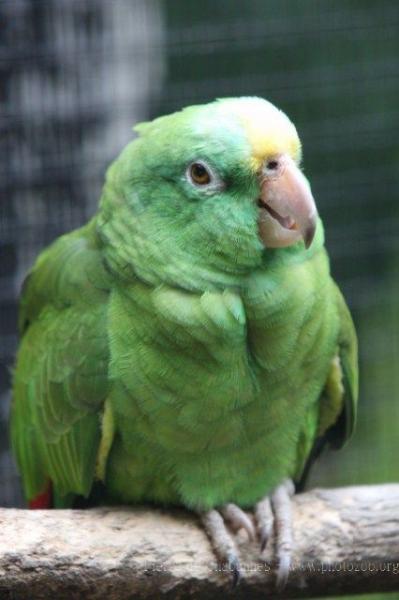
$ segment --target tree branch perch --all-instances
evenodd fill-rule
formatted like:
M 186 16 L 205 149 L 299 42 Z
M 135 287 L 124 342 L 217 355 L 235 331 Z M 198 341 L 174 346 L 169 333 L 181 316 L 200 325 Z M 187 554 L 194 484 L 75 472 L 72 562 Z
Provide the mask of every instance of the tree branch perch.
M 15 509 L 0 509 L 0 598 L 47 600 L 102 599 L 113 600 L 196 597 L 217 599 L 232 595 L 235 599 L 278 598 L 307 598 L 327 594 L 332 595 L 399 590 L 399 483 L 386 485 L 353 487 L 330 490 L 315 490 L 296 496 L 293 500 L 294 534 L 295 543 L 294 564 L 286 589 L 278 596 L 274 587 L 275 575 L 271 539 L 264 563 L 259 557 L 259 546 L 238 537 L 244 578 L 232 594 L 230 575 L 217 570 L 209 543 L 197 520 L 189 512 L 142 508 L 103 508 L 84 510 L 30 511 Z

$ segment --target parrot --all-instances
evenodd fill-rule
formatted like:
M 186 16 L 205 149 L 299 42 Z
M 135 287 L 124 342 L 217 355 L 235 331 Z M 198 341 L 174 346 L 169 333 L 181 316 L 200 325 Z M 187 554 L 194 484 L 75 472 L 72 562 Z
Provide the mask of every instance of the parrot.
M 236 582 L 242 575 L 235 534 L 241 529 L 258 542 L 261 556 L 274 530 L 278 583 L 287 582 L 293 548 L 291 496 L 303 487 L 311 465 L 325 447 L 340 448 L 350 437 L 355 426 L 358 391 L 357 337 L 349 309 L 331 274 L 322 224 L 310 186 L 302 168 L 302 147 L 296 128 L 285 112 L 261 97 L 228 97 L 189 107 L 135 126 L 136 134 L 108 169 L 97 212 L 80 228 L 61 236 L 40 254 L 23 284 L 19 314 L 20 344 L 15 362 L 10 426 L 12 447 L 21 475 L 24 494 L 30 508 L 75 507 L 80 500 L 100 504 L 148 504 L 183 507 L 198 515 L 218 558 L 228 565 Z

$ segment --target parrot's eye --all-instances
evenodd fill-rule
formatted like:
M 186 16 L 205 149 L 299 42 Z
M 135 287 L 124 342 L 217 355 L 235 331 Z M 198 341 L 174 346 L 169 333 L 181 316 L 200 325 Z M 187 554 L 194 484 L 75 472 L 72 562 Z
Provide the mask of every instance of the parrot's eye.
M 200 186 L 207 185 L 211 182 L 211 175 L 209 171 L 205 165 L 199 162 L 194 162 L 189 168 L 189 175 L 193 183 Z

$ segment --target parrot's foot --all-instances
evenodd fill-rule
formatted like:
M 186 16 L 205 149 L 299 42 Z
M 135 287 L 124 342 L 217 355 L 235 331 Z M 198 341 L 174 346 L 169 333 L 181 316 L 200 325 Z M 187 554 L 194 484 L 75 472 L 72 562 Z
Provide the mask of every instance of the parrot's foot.
M 233 504 L 226 504 L 218 510 L 213 509 L 205 513 L 199 513 L 206 532 L 219 559 L 226 564 L 228 568 L 233 574 L 233 587 L 237 585 L 241 577 L 240 566 L 236 545 L 231 534 L 227 528 L 225 522 L 228 522 L 234 532 L 244 529 L 250 539 L 255 539 L 255 528 L 250 518 L 237 506 Z
M 293 482 L 288 479 L 282 482 L 273 492 L 270 497 L 266 497 L 255 506 L 255 517 L 261 542 L 261 552 L 263 552 L 266 546 L 274 525 L 276 540 L 276 555 L 278 563 L 277 579 L 276 584 L 278 589 L 283 589 L 287 582 L 291 565 L 292 545 L 293 547 L 292 528 L 291 497 L 295 491 Z
M 274 527 L 276 540 L 276 556 L 278 565 L 276 585 L 279 590 L 283 589 L 287 582 L 291 565 L 291 557 L 293 544 L 292 529 L 291 498 L 295 491 L 293 482 L 287 478 L 270 494 L 255 505 L 255 521 L 261 544 L 261 554 L 265 549 Z M 237 585 L 241 577 L 240 565 L 237 548 L 231 532 L 226 526 L 227 522 L 234 533 L 242 529 L 245 530 L 250 540 L 255 540 L 255 528 L 251 519 L 244 511 L 234 504 L 226 504 L 217 510 L 213 509 L 207 512 L 199 513 L 203 525 L 217 556 L 233 575 L 233 586 Z

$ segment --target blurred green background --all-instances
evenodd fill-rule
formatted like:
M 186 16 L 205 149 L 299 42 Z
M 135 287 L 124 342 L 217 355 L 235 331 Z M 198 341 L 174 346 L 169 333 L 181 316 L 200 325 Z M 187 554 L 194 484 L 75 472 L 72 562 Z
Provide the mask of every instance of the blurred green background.
M 330 486 L 397 481 L 399 477 L 398 457 L 399 391 L 399 316 L 397 308 L 399 293 L 399 146 L 399 4 L 391 0 L 267 0 L 174 0 L 0 0 L 0 79 L 2 164 L 0 168 L 0 412 L 0 503 L 9 506 L 21 503 L 18 479 L 8 450 L 7 421 L 9 401 L 10 367 L 16 347 L 16 302 L 20 281 L 39 250 L 59 234 L 83 223 L 95 209 L 105 167 L 130 137 L 133 122 L 221 96 L 262 95 L 283 109 L 297 126 L 304 148 L 304 166 L 325 224 L 332 269 L 350 305 L 359 334 L 361 385 L 358 426 L 355 436 L 342 452 L 325 454 L 312 471 L 310 485 Z

